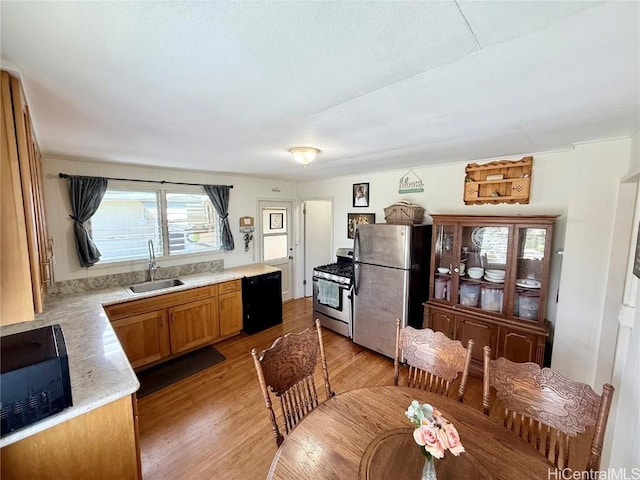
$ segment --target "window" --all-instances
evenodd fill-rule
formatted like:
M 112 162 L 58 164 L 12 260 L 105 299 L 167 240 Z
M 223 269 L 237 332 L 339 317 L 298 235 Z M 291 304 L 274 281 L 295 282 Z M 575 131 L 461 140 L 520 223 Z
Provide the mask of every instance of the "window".
M 98 210 L 90 222 L 90 232 L 95 243 L 102 255 L 99 264 L 144 258 L 148 258 L 148 241 L 153 240 L 156 256 L 174 255 L 219 250 L 221 246 L 219 217 L 207 195 L 203 193 L 157 190 L 132 190 L 124 188 L 112 188 L 107 190 Z

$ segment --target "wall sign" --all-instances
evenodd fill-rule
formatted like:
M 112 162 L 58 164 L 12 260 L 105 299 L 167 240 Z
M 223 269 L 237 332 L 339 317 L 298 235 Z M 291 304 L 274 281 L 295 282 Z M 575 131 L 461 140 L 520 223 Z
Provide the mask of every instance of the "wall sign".
M 399 187 L 398 194 L 405 194 L 410 193 L 423 192 L 424 190 L 424 185 L 422 180 L 412 171 L 414 170 L 409 170 L 400 178 L 399 183 Z

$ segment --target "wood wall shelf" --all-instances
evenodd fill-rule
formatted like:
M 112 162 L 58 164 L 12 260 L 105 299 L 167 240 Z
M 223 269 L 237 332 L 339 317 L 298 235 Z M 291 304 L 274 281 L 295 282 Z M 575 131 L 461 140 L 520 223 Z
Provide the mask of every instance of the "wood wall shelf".
M 464 202 L 467 205 L 479 204 L 518 203 L 529 204 L 530 184 L 532 172 L 533 157 L 524 157 L 520 160 L 514 161 L 504 160 L 496 161 L 485 164 L 468 164 L 465 169 Z M 502 176 L 502 179 L 491 179 L 492 176 Z

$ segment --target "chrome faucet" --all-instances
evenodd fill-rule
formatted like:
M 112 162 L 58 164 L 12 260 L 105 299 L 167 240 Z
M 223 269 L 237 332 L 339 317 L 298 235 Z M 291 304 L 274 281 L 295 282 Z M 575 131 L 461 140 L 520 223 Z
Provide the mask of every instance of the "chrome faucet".
M 148 243 L 149 255 L 149 275 L 151 283 L 155 280 L 155 272 L 159 269 L 156 262 L 154 249 L 153 240 L 149 239 Z

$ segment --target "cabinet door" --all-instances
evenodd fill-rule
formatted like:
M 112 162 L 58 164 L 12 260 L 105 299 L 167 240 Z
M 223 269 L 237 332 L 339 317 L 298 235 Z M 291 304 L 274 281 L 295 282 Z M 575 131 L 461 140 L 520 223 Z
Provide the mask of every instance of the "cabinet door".
M 7 72 L 2 70 L 0 96 L 2 109 L 0 165 L 0 188 L 2 229 L 0 227 L 0 256 L 2 268 L 0 270 L 0 324 L 10 324 L 34 319 L 34 295 L 30 270 L 30 259 L 28 246 L 27 229 L 21 181 L 20 162 L 14 118 L 11 79 Z
M 121 319 L 112 322 L 112 326 L 121 343 L 124 350 L 133 368 L 137 368 L 157 361 L 169 355 L 169 332 L 167 324 L 167 315 L 166 310 L 159 310 Z
M 242 328 L 242 291 L 232 292 L 233 293 L 222 294 L 218 296 L 220 327 L 220 336 L 224 337 L 230 335 L 240 332 Z
M 211 343 L 218 337 L 217 332 L 217 313 L 215 297 L 184 304 L 168 308 L 170 331 L 171 354 L 175 354 L 196 348 Z
M 455 242 L 457 229 L 456 225 L 448 224 L 434 224 L 434 232 L 432 250 L 431 267 L 430 300 L 449 304 L 456 301 L 456 298 L 452 298 L 452 293 L 456 292 L 457 273 L 456 268 L 459 263 Z
M 435 331 L 439 331 L 443 333 L 448 337 L 455 340 L 455 317 L 453 313 L 449 311 L 436 309 L 427 306 L 426 319 L 426 327 L 427 327 Z
M 542 324 L 544 320 L 549 276 L 549 260 L 551 256 L 551 247 L 552 225 L 517 225 L 515 246 L 516 260 L 513 267 L 514 271 L 511 277 L 513 284 L 511 291 L 515 291 L 512 304 L 508 308 L 513 315 L 521 320 Z
M 534 362 L 541 365 L 544 357 L 544 336 L 541 336 L 529 333 L 515 331 L 510 329 L 502 328 L 500 336 L 499 349 L 495 358 L 502 356 L 514 362 L 522 363 L 523 362 Z
M 44 250 L 41 242 L 46 241 L 46 232 L 41 231 L 45 227 L 41 193 L 39 183 L 37 162 L 35 146 L 35 141 L 32 135 L 30 114 L 22 90 L 20 82 L 17 78 L 11 77 L 11 92 L 13 100 L 14 119 L 17 148 L 20 167 L 20 173 L 27 239 L 34 307 L 35 313 L 41 313 L 43 309 L 43 302 L 45 290 L 42 275 L 43 263 L 48 262 L 48 258 L 42 256 Z
M 457 338 L 466 347 L 468 340 L 473 338 L 474 342 L 474 347 L 472 353 L 472 365 L 476 371 L 482 369 L 483 359 L 483 347 L 489 345 L 493 353 L 497 350 L 498 338 L 498 326 L 481 320 L 482 319 L 456 315 L 457 329 Z M 496 354 L 492 354 L 494 358 Z

